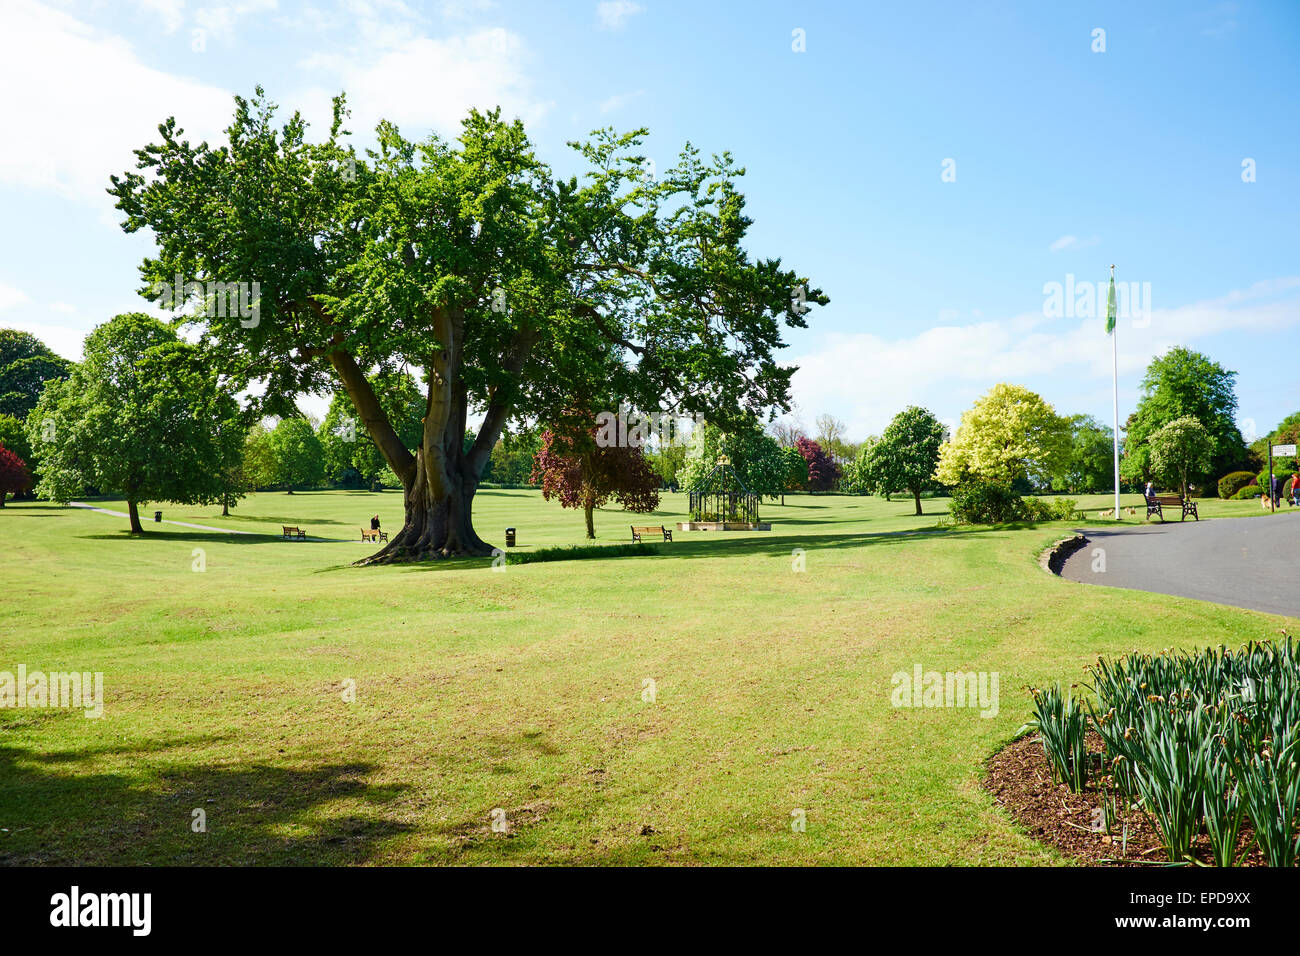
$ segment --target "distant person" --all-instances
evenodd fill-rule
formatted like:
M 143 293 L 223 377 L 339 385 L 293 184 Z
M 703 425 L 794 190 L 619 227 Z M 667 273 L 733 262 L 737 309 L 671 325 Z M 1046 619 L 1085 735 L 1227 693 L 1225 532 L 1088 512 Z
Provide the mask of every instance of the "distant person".
M 1279 504 L 1279 479 L 1277 475 L 1272 475 L 1270 479 L 1270 488 L 1272 503 L 1275 510 Z
M 1154 487 L 1153 482 L 1149 480 L 1146 484 L 1144 494 L 1147 499 L 1150 499 L 1154 497 Z
M 1300 475 L 1297 475 L 1291 482 L 1290 504 L 1293 506 L 1300 506 Z
M 371 518 L 370 522 L 370 526 L 372 531 L 376 531 L 380 530 L 380 519 L 378 515 L 376 515 Z

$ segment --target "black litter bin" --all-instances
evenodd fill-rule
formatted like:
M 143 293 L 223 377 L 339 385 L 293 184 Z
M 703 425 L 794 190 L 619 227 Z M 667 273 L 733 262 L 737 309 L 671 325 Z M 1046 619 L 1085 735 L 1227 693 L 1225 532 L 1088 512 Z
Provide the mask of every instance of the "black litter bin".
M 162 511 L 154 511 L 154 518 L 155 522 L 162 522 Z
M 506 537 L 506 547 L 516 547 L 516 529 L 512 527 L 506 529 L 505 533 Z

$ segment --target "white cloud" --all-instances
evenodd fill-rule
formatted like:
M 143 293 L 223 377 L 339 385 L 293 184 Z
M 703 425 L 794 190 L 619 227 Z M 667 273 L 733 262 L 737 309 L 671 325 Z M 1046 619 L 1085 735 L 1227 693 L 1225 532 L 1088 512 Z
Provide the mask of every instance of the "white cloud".
M 0 310 L 4 310 L 30 301 L 29 296 L 21 290 L 15 287 L 0 282 Z
M 157 16 L 165 32 L 170 34 L 176 31 L 184 21 L 183 11 L 185 0 L 132 0 L 134 6 L 147 13 Z
M 643 8 L 632 0 L 601 0 L 595 8 L 601 29 L 610 30 L 620 30 L 625 27 L 628 19 L 635 14 L 642 12 Z
M 49 310 L 61 314 L 74 314 L 77 310 L 75 306 L 64 302 L 52 302 L 48 304 Z
M 439 11 L 444 18 L 451 20 L 464 20 L 469 19 L 478 14 L 495 9 L 497 5 L 495 0 L 442 0 L 438 4 Z
M 1054 253 L 1068 249 L 1082 249 L 1092 247 L 1100 244 L 1100 238 L 1095 236 L 1082 240 L 1073 235 L 1064 235 L 1051 243 L 1049 247 L 1050 251 Z
M 216 4 L 200 8 L 195 13 L 195 24 L 209 34 L 220 39 L 232 39 L 237 21 L 249 16 L 273 11 L 278 8 L 278 0 L 236 0 L 236 2 Z
M 133 149 L 157 139 L 157 124 L 173 114 L 184 121 L 191 138 L 216 138 L 233 110 L 229 92 L 145 66 L 123 39 L 95 29 L 64 13 L 28 0 L 6 0 L 5 27 L 0 33 L 0 89 L 14 91 L 0 99 L 0 185 L 51 190 L 68 197 L 109 205 L 108 176 L 134 167 Z
M 909 404 L 926 405 L 942 418 L 956 418 L 972 399 L 999 381 L 1039 384 L 1050 402 L 1047 386 L 1087 393 L 1103 383 L 1109 393 L 1112 347 L 1102 319 L 1047 319 L 1039 311 L 999 320 L 933 327 L 911 338 L 891 340 L 869 333 L 827 335 L 821 347 L 791 360 L 798 368 L 791 387 L 801 407 L 831 412 L 848 422 L 850 434 L 857 438 L 879 433 L 897 411 Z M 1300 326 L 1300 276 L 1262 282 L 1212 300 L 1166 309 L 1154 308 L 1146 325 L 1120 320 L 1119 369 L 1121 376 L 1139 376 L 1153 357 L 1176 345 L 1192 345 L 1196 339 L 1227 331 L 1260 332 Z
M 454 133 L 470 107 L 489 109 L 500 105 L 506 117 L 517 117 L 532 125 L 541 121 L 553 104 L 535 96 L 526 67 L 528 55 L 521 37 L 501 27 L 480 29 L 466 35 L 435 38 L 415 33 L 398 23 L 359 22 L 359 48 L 344 53 L 315 53 L 299 64 L 309 73 L 328 77 L 314 90 L 304 91 L 299 98 L 314 101 L 303 112 L 318 121 L 327 114 L 328 90 L 346 89 L 352 116 L 349 128 L 358 133 L 371 130 L 381 117 L 392 121 L 409 133 L 413 129 L 433 128 Z
M 600 104 L 599 109 L 602 114 L 611 112 L 620 109 L 633 99 L 642 95 L 644 91 L 638 90 L 633 92 L 620 94 L 614 94 L 607 98 Z

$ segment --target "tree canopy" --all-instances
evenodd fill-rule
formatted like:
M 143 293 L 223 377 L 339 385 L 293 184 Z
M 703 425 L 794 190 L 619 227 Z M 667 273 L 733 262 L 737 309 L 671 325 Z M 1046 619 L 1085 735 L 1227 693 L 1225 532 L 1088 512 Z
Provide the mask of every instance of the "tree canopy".
M 1215 445 L 1209 430 L 1197 419 L 1189 415 L 1174 419 L 1148 437 L 1149 466 L 1153 475 L 1159 480 L 1178 487 L 1184 497 L 1188 496 L 1190 479 L 1207 471 Z
M 291 494 L 295 488 L 310 487 L 321 483 L 324 478 L 324 464 L 321 444 L 310 422 L 300 417 L 284 418 L 270 432 L 266 443 L 270 461 L 270 483 L 284 488 Z
M 939 450 L 944 440 L 944 426 L 929 410 L 915 406 L 910 406 L 895 416 L 878 441 L 869 446 L 865 463 L 866 480 L 879 490 L 889 493 L 905 491 L 913 495 L 917 515 L 922 514 L 920 495 L 934 485 L 934 474 L 939 458 Z
M 137 506 L 148 501 L 171 501 L 190 504 L 219 502 L 229 491 L 222 476 L 226 466 L 236 459 L 243 434 L 240 405 L 218 379 L 195 346 L 180 340 L 172 329 L 148 315 L 132 313 L 117 316 L 93 330 L 85 340 L 83 361 L 74 367 L 70 379 L 49 381 L 28 421 L 28 438 L 40 461 L 39 494 L 64 502 L 92 487 L 121 493 L 128 502 L 131 531 L 141 533 Z
M 1053 486 L 1072 492 L 1097 493 L 1112 490 L 1114 483 L 1113 460 L 1113 430 L 1091 416 L 1079 414 L 1067 418 L 1070 435 L 1070 451 L 1060 467 L 1052 476 Z
M 5 496 L 11 493 L 17 494 L 26 490 L 31 485 L 32 477 L 25 461 L 18 455 L 3 444 L 0 444 L 0 507 L 4 507 Z
M 818 442 L 803 436 L 797 440 L 795 448 L 804 459 L 807 465 L 807 489 L 814 492 L 831 490 L 841 475 L 840 468 Z
M 586 429 L 568 432 L 550 429 L 543 432 L 541 448 L 536 455 L 531 481 L 540 485 L 544 499 L 557 498 L 564 508 L 580 508 L 584 511 L 587 538 L 595 539 L 594 510 L 614 498 L 628 511 L 644 513 L 654 511 L 659 505 L 659 477 L 638 445 L 601 446 L 596 440 L 596 427 Z
M 946 485 L 957 485 L 972 478 L 980 478 L 1009 485 L 1021 478 L 1042 485 L 1063 466 L 1070 452 L 1070 427 L 1042 397 L 1022 386 L 1001 383 L 996 385 L 964 413 L 956 433 L 941 447 L 936 477 Z
M 1176 347 L 1152 360 L 1141 384 L 1141 393 L 1136 410 L 1129 420 L 1124 442 L 1125 454 L 1121 462 L 1121 474 L 1130 480 L 1141 481 L 1155 474 L 1151 464 L 1150 437 L 1166 424 L 1186 416 L 1194 418 L 1204 426 L 1212 442 L 1209 462 L 1193 478 L 1203 480 L 1221 475 L 1247 464 L 1247 450 L 1235 420 L 1238 407 L 1235 392 L 1235 372 L 1229 371 L 1203 354 L 1183 347 Z
M 66 378 L 73 364 L 57 355 L 35 336 L 29 333 L 11 329 L 0 329 L 0 413 L 24 419 L 35 406 L 45 382 Z
M 646 131 L 598 131 L 574 147 L 586 168 L 583 176 L 560 180 L 536 155 L 521 123 L 503 121 L 498 111 L 469 113 L 456 140 L 407 141 L 389 122 L 378 125 L 376 149 L 361 155 L 347 142 L 345 100 L 336 98 L 332 126 L 322 142 L 310 142 L 298 114 L 277 128 L 274 107 L 259 88 L 252 99 L 238 98 L 226 145 L 190 144 L 172 117 L 159 127 L 160 140 L 137 151 L 137 170 L 112 179 L 125 231 L 151 230 L 158 248 L 141 266 L 147 296 L 163 298 L 178 276 L 208 291 L 218 284 L 256 284 L 261 296 L 255 321 L 221 308 L 196 309 L 190 316 L 238 374 L 262 381 L 265 410 L 282 414 L 295 395 L 342 386 L 405 490 L 405 524 L 374 562 L 490 552 L 471 524 L 472 495 L 507 419 L 522 414 L 553 422 L 574 399 L 600 389 L 642 409 L 660 408 L 720 422 L 786 405 L 792 368 L 776 361 L 783 327 L 803 327 L 808 306 L 829 300 L 804 277 L 773 259 L 751 259 L 742 244 L 750 225 L 736 181 L 743 173 L 727 152 L 705 161 L 692 145 L 659 178 L 648 176 L 640 147 Z M 376 379 L 404 365 L 418 371 L 426 384 L 424 426 L 419 448 L 409 450 L 377 394 Z M 467 418 L 476 409 L 483 417 L 473 442 L 464 448 Z

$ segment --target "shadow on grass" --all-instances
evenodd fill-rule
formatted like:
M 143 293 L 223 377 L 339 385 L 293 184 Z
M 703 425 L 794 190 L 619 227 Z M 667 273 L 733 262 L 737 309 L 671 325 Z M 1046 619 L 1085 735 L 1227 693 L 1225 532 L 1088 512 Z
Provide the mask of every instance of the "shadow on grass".
M 312 535 L 306 539 L 287 539 L 280 534 L 249 532 L 242 532 L 238 534 L 192 530 L 160 531 L 147 529 L 141 534 L 133 534 L 125 529 L 114 533 L 89 534 L 74 536 L 81 540 L 91 540 L 157 542 L 197 542 L 246 544 L 262 544 L 281 542 L 286 546 L 299 546 L 346 543 L 363 544 L 358 538 L 326 538 Z
M 761 555 L 772 557 L 789 557 L 792 549 L 820 550 L 896 544 L 919 538 L 961 539 L 1000 531 L 1031 529 L 1043 526 L 1025 522 L 990 526 L 902 530 L 889 532 L 803 535 L 772 532 L 680 532 L 672 543 L 656 543 L 658 555 L 621 555 L 630 559 L 639 557 L 667 559 L 678 558 L 710 558 Z M 473 567 L 490 568 L 493 559 L 489 557 L 457 558 L 418 562 L 407 565 L 387 565 L 411 572 L 465 569 Z M 574 559 L 601 559 L 600 555 L 584 554 Z M 618 542 L 593 547 L 619 548 Z M 619 556 L 611 553 L 610 560 Z
M 239 521 L 272 524 L 297 527 L 305 519 L 301 517 L 232 514 L 228 516 L 214 516 L 211 520 Z M 350 523 L 342 520 L 313 517 L 307 520 L 307 524 L 318 525 L 336 525 L 345 526 Z M 358 519 L 355 525 L 359 528 L 363 522 L 363 519 Z M 364 521 L 368 522 L 370 516 L 366 516 Z
M 382 841 L 412 828 L 384 811 L 408 786 L 377 786 L 366 781 L 375 766 L 365 763 L 324 764 L 304 769 L 258 764 L 229 767 L 170 766 L 150 774 L 78 771 L 75 765 L 109 750 L 50 755 L 8 744 L 0 747 L 0 824 L 10 832 L 0 834 L 0 865 L 115 865 L 148 863 L 164 865 L 334 865 L 366 863 Z M 186 745 L 180 740 L 168 745 L 111 751 L 129 756 Z M 194 809 L 205 811 L 207 832 L 193 832 Z

